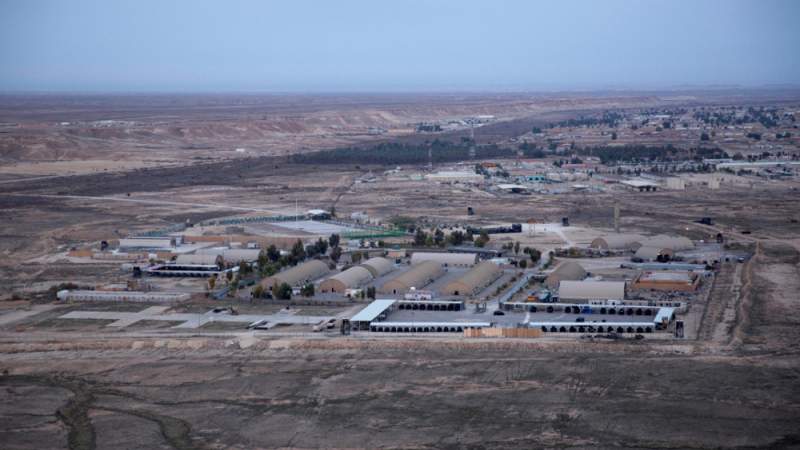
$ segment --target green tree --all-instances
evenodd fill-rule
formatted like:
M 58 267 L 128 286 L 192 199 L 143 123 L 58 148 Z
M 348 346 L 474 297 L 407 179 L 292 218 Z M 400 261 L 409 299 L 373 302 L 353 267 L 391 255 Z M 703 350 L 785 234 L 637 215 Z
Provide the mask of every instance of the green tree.
M 229 284 L 232 281 L 233 275 L 232 271 L 227 271 L 225 276 Z
M 414 244 L 417 246 L 424 246 L 426 243 L 428 237 L 427 234 L 421 228 L 417 228 L 414 238 Z
M 260 273 L 261 271 L 261 276 L 266 277 L 271 276 L 278 272 L 279 267 L 277 263 L 268 263 L 268 264 L 261 268 Z
M 447 239 L 449 243 L 455 246 L 457 246 L 462 245 L 465 240 L 465 235 L 462 231 L 458 230 L 455 230 L 449 234 Z
M 617 134 L 616 132 L 612 132 L 611 137 L 612 140 L 617 140 Z
M 216 283 L 217 278 L 214 275 L 207 280 L 209 290 L 214 290 Z
M 358 264 L 362 259 L 362 253 L 360 252 L 353 252 L 351 255 L 351 260 L 353 264 Z
M 531 248 L 528 253 L 532 262 L 535 264 L 536 263 L 541 259 L 541 252 L 535 248 Z
M 338 247 L 339 245 L 339 241 L 340 239 L 338 234 L 334 233 L 328 239 L 328 244 L 331 248 Z
M 443 232 L 441 229 L 437 228 L 436 229 L 434 233 L 434 242 L 436 245 L 441 247 L 444 246 L 445 241 L 445 237 Z
M 330 253 L 330 257 L 332 261 L 338 262 L 341 256 L 342 252 L 341 247 L 337 246 L 334 246 L 331 251 Z
M 367 289 L 367 297 L 374 300 L 376 297 L 376 288 L 373 286 L 369 286 Z
M 301 290 L 301 294 L 306 297 L 313 297 L 315 293 L 315 288 L 313 283 L 307 283 Z
M 515 241 L 513 249 L 514 249 L 514 253 L 518 255 L 520 250 L 520 243 L 519 241 Z
M 244 261 L 240 261 L 239 266 L 239 273 L 244 275 L 248 274 L 252 272 L 252 268 L 250 264 L 249 264 Z
M 527 266 L 527 260 L 523 259 L 521 260 L 520 260 L 518 264 L 520 268 L 525 269 Z
M 257 262 L 259 267 L 263 272 L 263 268 L 270 262 L 270 259 L 266 250 L 262 249 L 259 253 Z
M 707 132 L 703 132 L 700 137 L 701 141 L 709 141 L 710 139 L 709 135 Z
M 289 284 L 285 283 L 281 283 L 275 290 L 274 294 L 276 298 L 284 300 L 289 300 L 292 296 L 292 288 Z
M 268 247 L 267 252 L 267 256 L 270 261 L 275 262 L 281 257 L 280 252 L 274 244 L 273 244 Z
M 298 239 L 293 246 L 291 250 L 291 255 L 292 259 L 295 263 L 303 260 L 306 256 L 305 249 L 301 240 Z
M 324 255 L 327 251 L 328 247 L 328 243 L 327 241 L 322 239 L 320 237 L 316 243 L 316 248 L 318 253 Z
M 252 296 L 255 298 L 262 298 L 264 293 L 264 289 L 262 285 L 258 284 L 253 288 L 252 292 Z
M 483 247 L 488 243 L 490 239 L 488 233 L 484 230 L 482 230 L 477 238 L 475 238 L 474 243 L 476 247 Z

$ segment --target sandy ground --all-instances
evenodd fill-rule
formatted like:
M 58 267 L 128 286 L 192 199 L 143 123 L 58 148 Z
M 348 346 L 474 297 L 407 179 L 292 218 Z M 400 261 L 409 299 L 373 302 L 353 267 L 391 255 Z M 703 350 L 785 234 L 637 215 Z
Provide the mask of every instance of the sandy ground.
M 11 449 L 78 448 L 559 448 L 798 448 L 800 414 L 799 327 L 800 238 L 795 207 L 798 181 L 731 183 L 714 192 L 695 184 L 684 190 L 643 194 L 612 188 L 600 193 L 517 196 L 425 182 L 382 179 L 367 185 L 354 184 L 353 179 L 385 167 L 298 167 L 264 155 L 372 140 L 367 127 L 394 122 L 389 133 L 403 134 L 409 123 L 425 117 L 485 113 L 509 118 L 476 132 L 482 142 L 529 130 L 541 100 L 481 100 L 451 100 L 451 107 L 434 109 L 435 101 L 410 106 L 402 99 L 393 100 L 390 117 L 370 99 L 329 99 L 310 110 L 301 110 L 289 99 L 278 98 L 267 107 L 255 100 L 232 111 L 196 104 L 182 121 L 173 116 L 182 108 L 164 106 L 155 114 L 148 99 L 121 106 L 113 118 L 102 111 L 86 110 L 56 132 L 51 129 L 63 120 L 59 109 L 0 103 L 0 119 L 17 124 L 2 139 L 4 161 L 0 165 L 0 274 L 5 284 L 4 300 L 16 293 L 22 300 L 4 301 L 0 320 L 0 447 Z M 349 337 L 308 332 L 308 327 L 286 327 L 255 334 L 217 324 L 176 333 L 168 322 L 143 321 L 124 329 L 109 330 L 107 321 L 57 319 L 84 304 L 52 309 L 43 291 L 63 281 L 88 286 L 128 280 L 118 263 L 77 264 L 61 256 L 71 248 L 184 222 L 227 216 L 335 207 L 342 216 L 360 210 L 381 221 L 403 214 L 431 224 L 556 223 L 569 216 L 572 227 L 491 237 L 490 247 L 516 241 L 545 250 L 574 243 L 580 246 L 613 229 L 613 204 L 620 204 L 622 232 L 677 233 L 707 241 L 721 231 L 739 250 L 755 253 L 747 263 L 725 265 L 686 322 L 693 331 L 685 341 L 598 341 L 549 338 L 534 341 Z M 550 99 L 548 112 L 626 105 L 628 101 Z M 102 170 L 122 152 L 130 162 L 154 157 L 183 165 L 135 170 L 125 163 L 114 172 Z M 593 271 L 613 276 L 618 259 L 582 261 Z M 339 308 L 297 307 L 304 315 L 339 315 L 356 304 Z M 205 312 L 213 303 L 202 298 L 180 308 L 183 313 Z M 242 312 L 262 314 L 276 310 L 242 303 Z M 715 216 L 714 227 L 693 222 L 702 216 Z M 94 310 L 128 311 L 125 305 L 105 305 Z M 633 100 L 637 106 L 659 105 L 660 99 Z M 113 119 L 125 122 L 110 125 L 89 122 Z M 344 117 L 365 110 L 373 111 L 357 119 Z M 243 156 L 231 150 L 239 146 L 248 149 Z M 49 177 L 60 170 L 77 175 Z M 69 161 L 93 161 L 84 166 Z

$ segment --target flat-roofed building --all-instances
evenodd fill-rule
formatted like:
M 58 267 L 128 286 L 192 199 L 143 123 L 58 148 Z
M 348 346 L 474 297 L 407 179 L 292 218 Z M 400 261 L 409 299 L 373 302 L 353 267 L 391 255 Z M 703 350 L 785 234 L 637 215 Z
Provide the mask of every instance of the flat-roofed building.
M 445 267 L 471 267 L 478 263 L 478 253 L 466 253 L 422 252 L 413 252 L 411 259 L 411 265 L 415 265 L 427 261 L 433 261 L 438 263 Z
M 175 239 L 170 237 L 131 237 L 127 238 L 119 239 L 119 246 L 120 250 L 125 251 L 148 250 L 154 250 L 169 249 L 175 247 L 176 243 Z
M 208 266 L 217 265 L 223 260 L 221 255 L 205 254 L 183 254 L 176 257 L 175 264 L 182 266 L 199 265 Z
M 267 289 L 271 289 L 275 286 L 285 283 L 293 287 L 306 284 L 322 277 L 329 272 L 328 265 L 319 260 L 312 260 L 273 275 L 261 281 L 261 285 Z
M 491 262 L 486 261 L 476 265 L 459 278 L 447 284 L 443 290 L 446 295 L 474 295 L 490 285 L 502 275 L 502 271 L 499 266 Z
M 349 289 L 353 289 L 358 288 L 370 282 L 373 278 L 372 274 L 367 268 L 360 266 L 356 266 L 334 275 L 323 281 L 320 285 L 320 291 L 324 293 L 333 292 L 343 294 Z
M 559 285 L 559 297 L 561 301 L 570 300 L 586 301 L 591 300 L 621 300 L 625 298 L 625 291 L 626 285 L 624 281 L 599 281 L 590 280 L 586 281 L 561 281 Z
M 417 288 L 424 287 L 443 275 L 445 271 L 441 263 L 433 261 L 423 261 L 410 267 L 410 269 L 398 275 L 384 284 L 379 291 L 386 294 L 401 294 L 409 291 L 412 287 Z
M 132 302 L 136 303 L 141 302 L 145 303 L 150 302 L 158 303 L 162 302 L 166 303 L 187 300 L 192 296 L 189 293 L 171 292 L 114 291 L 68 290 L 62 290 L 57 293 L 57 298 L 62 301 L 78 301 L 101 302 Z
M 547 287 L 551 289 L 557 289 L 560 282 L 566 280 L 579 281 L 585 279 L 587 275 L 587 273 L 581 265 L 573 261 L 563 261 L 555 270 L 548 275 L 544 282 Z
M 631 285 L 631 289 L 640 290 L 672 291 L 687 292 L 695 291 L 698 287 L 700 282 L 700 275 L 687 271 L 645 271 L 638 275 Z
M 195 254 L 208 255 L 220 255 L 226 264 L 236 264 L 243 261 L 243 262 L 250 263 L 257 261 L 260 253 L 260 249 L 236 249 L 215 247 L 215 248 L 198 249 Z

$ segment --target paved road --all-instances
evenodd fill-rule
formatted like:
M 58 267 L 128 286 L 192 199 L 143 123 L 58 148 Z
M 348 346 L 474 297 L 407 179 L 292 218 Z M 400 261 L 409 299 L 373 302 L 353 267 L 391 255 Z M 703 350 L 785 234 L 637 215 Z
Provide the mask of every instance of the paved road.
M 332 318 L 331 316 L 312 316 L 298 315 L 282 312 L 274 314 L 257 315 L 253 314 L 230 315 L 230 314 L 208 312 L 204 314 L 188 313 L 175 313 L 163 314 L 170 307 L 160 306 L 153 306 L 138 312 L 90 311 L 73 311 L 58 318 L 61 319 L 79 319 L 114 320 L 108 327 L 123 328 L 143 320 L 151 320 L 175 322 L 182 322 L 171 328 L 186 329 L 198 328 L 208 323 L 215 322 L 251 323 L 266 321 L 269 325 L 284 324 L 313 325 Z

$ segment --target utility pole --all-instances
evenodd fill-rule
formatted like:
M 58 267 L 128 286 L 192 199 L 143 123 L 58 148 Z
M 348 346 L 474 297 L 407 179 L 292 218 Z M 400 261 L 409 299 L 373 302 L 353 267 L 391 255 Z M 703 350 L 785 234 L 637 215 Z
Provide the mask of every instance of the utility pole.
M 469 157 L 471 160 L 476 158 L 476 151 L 474 137 L 474 123 L 470 123 L 470 138 Z

